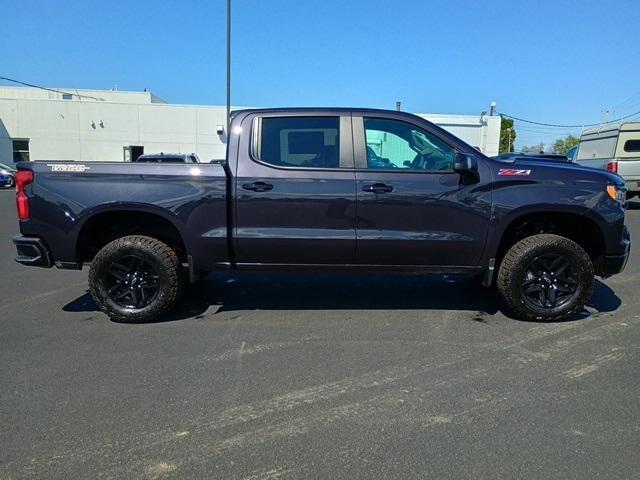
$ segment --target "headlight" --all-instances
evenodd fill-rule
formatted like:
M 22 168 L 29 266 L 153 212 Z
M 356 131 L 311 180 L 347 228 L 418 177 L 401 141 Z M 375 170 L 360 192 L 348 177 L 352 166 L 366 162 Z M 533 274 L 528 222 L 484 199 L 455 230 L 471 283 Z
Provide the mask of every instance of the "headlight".
M 614 185 L 608 185 L 606 189 L 609 196 L 614 200 L 623 205 L 626 203 L 626 189 L 618 187 Z

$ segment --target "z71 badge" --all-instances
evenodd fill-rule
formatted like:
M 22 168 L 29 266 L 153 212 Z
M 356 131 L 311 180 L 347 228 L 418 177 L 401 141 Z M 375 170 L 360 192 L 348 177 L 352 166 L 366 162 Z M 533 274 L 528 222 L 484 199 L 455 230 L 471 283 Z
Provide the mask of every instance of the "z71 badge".
M 532 170 L 528 169 L 499 169 L 498 174 L 500 176 L 528 176 L 530 175 Z
M 83 172 L 90 169 L 91 167 L 86 166 L 83 164 L 46 164 L 50 167 L 52 172 Z

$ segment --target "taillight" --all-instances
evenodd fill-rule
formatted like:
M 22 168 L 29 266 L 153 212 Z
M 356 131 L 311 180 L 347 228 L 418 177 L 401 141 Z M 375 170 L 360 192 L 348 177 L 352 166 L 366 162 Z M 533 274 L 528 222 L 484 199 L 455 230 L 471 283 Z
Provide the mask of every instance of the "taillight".
M 610 172 L 618 174 L 618 162 L 616 161 L 612 161 L 607 164 L 607 170 Z
M 29 170 L 20 170 L 15 174 L 16 192 L 16 199 L 18 218 L 21 220 L 28 220 L 30 217 L 29 201 L 25 191 L 25 186 L 33 182 L 34 178 L 33 172 Z

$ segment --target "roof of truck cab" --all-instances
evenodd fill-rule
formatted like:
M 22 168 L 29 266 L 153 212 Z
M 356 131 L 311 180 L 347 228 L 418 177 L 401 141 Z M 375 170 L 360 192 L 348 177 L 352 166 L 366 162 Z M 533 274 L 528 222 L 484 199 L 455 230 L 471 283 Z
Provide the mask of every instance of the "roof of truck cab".
M 263 113 L 302 112 L 342 112 L 347 113 L 353 111 L 372 113 L 391 114 L 398 114 L 410 116 L 416 116 L 415 114 L 403 111 L 384 109 L 369 108 L 347 107 L 278 107 L 276 108 L 254 108 L 238 110 L 234 110 L 231 114 L 248 113 Z
M 348 107 L 278 107 L 274 108 L 251 108 L 231 111 L 232 120 L 236 115 L 258 113 L 258 114 L 299 113 L 303 114 L 314 113 L 322 113 L 345 114 L 353 112 L 372 115 L 394 115 L 409 118 L 419 119 L 433 124 L 433 122 L 425 118 L 410 112 L 387 109 Z

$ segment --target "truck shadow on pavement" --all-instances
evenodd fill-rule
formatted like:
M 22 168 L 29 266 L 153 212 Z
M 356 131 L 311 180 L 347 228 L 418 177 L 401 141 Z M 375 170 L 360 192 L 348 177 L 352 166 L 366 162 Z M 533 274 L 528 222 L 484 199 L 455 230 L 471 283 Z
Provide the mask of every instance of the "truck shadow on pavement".
M 261 310 L 454 310 L 475 312 L 481 316 L 500 313 L 512 318 L 511 314 L 503 308 L 495 290 L 482 287 L 477 280 L 469 277 L 409 275 L 334 273 L 305 274 L 262 272 L 213 273 L 199 283 L 188 287 L 176 309 L 157 321 L 162 322 L 201 318 L 212 307 L 217 307 L 217 313 L 222 312 Z M 597 280 L 594 293 L 588 307 L 599 313 L 613 312 L 622 304 L 610 287 Z M 88 292 L 63 307 L 65 312 L 96 312 L 97 308 Z M 579 318 L 591 316 L 586 310 Z

